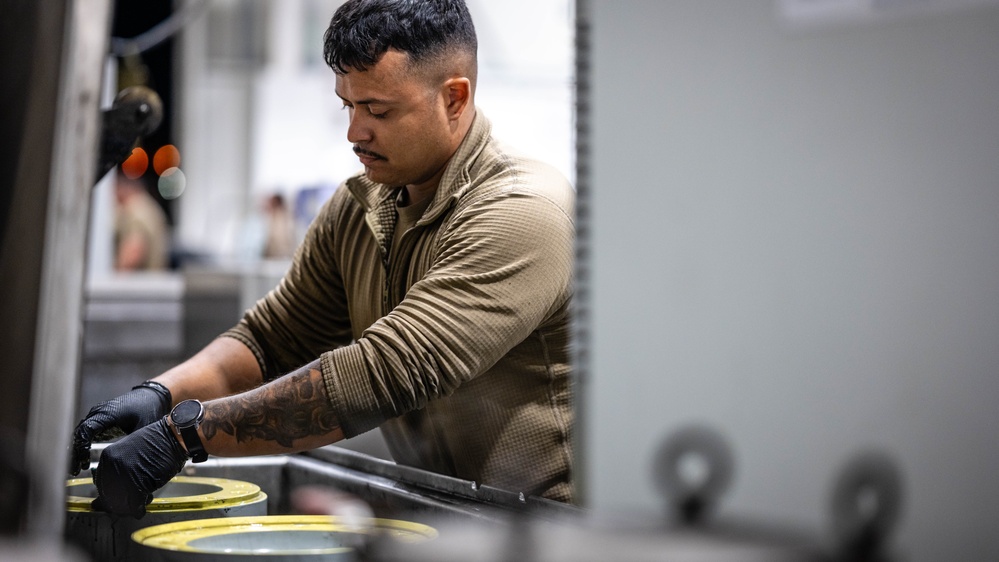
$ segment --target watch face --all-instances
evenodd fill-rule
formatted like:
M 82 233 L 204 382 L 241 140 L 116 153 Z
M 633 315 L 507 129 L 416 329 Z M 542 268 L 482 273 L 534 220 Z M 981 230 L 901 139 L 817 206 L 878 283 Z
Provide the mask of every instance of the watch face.
M 179 426 L 189 426 L 194 424 L 201 413 L 203 408 L 200 402 L 193 400 L 185 400 L 177 405 L 174 409 L 171 414 L 172 421 Z

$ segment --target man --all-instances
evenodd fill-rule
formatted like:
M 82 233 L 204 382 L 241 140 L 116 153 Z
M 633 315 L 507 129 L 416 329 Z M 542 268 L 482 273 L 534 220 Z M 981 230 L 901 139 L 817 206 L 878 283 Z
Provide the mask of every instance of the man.
M 569 316 L 573 247 L 573 189 L 553 168 L 507 153 L 490 137 L 490 124 L 474 105 L 477 45 L 473 24 L 463 1 L 350 0 L 337 10 L 325 35 L 325 57 L 336 75 L 335 91 L 351 117 L 347 135 L 365 170 L 344 182 L 316 217 L 285 278 L 234 327 L 183 364 L 94 409 L 78 426 L 74 441 L 74 471 L 88 466 L 90 440 L 113 426 L 131 433 L 105 449 L 94 475 L 99 494 L 94 507 L 141 516 L 152 492 L 178 473 L 190 454 L 196 462 L 206 455 L 237 456 L 296 452 L 325 445 L 379 426 L 397 462 L 532 495 L 571 502 Z
M 163 210 L 138 179 L 131 179 L 119 172 L 116 177 L 115 190 L 117 204 L 114 226 L 115 251 L 114 268 L 119 271 L 162 270 L 168 266 L 168 249 L 169 237 L 166 216 Z
M 293 214 L 288 207 L 282 194 L 276 193 L 268 197 L 265 204 L 266 230 L 266 236 L 263 251 L 263 257 L 269 259 L 287 259 L 292 257 L 295 249 L 295 226 Z

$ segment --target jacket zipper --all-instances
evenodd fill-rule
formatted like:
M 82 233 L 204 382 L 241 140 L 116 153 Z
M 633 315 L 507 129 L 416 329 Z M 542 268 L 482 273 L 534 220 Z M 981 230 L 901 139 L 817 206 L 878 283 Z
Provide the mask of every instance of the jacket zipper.
M 382 303 L 381 316 L 385 316 L 389 311 L 388 303 L 389 299 L 389 289 L 391 281 L 390 278 L 390 265 L 387 258 L 383 260 L 384 276 L 384 283 L 382 289 Z

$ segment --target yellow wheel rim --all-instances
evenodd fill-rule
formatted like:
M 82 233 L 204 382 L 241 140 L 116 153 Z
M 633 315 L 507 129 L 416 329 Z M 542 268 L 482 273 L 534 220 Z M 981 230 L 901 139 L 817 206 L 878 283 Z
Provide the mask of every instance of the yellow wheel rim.
M 171 485 L 179 489 L 196 490 L 200 493 L 167 497 L 155 497 L 146 508 L 147 512 L 163 512 L 205 510 L 240 506 L 259 501 L 266 500 L 266 496 L 256 484 L 228 479 L 216 478 L 175 476 L 164 489 L 168 489 Z M 74 491 L 78 492 L 86 489 L 93 492 L 93 483 L 91 478 L 75 478 L 67 481 L 68 494 L 67 499 L 67 510 L 77 512 L 92 512 L 90 505 L 94 497 L 74 495 Z
M 243 549 L 238 547 L 230 549 L 206 549 L 192 543 L 200 540 L 223 536 L 252 533 L 307 532 L 346 534 L 362 534 L 385 533 L 400 541 L 414 543 L 436 538 L 438 534 L 433 527 L 413 522 L 385 519 L 367 519 L 346 521 L 341 517 L 316 515 L 278 515 L 274 516 L 253 516 L 195 520 L 157 525 L 141 529 L 132 534 L 132 540 L 144 546 L 179 552 L 229 552 L 235 554 L 333 554 L 351 551 L 351 547 L 339 546 L 312 548 L 289 548 Z

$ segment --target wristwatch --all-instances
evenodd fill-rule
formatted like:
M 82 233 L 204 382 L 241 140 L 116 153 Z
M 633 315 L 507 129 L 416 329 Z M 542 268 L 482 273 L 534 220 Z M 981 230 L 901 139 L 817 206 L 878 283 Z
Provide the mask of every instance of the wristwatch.
M 194 463 L 204 462 L 208 457 L 197 430 L 204 417 L 204 406 L 200 401 L 193 399 L 188 399 L 177 404 L 170 413 L 170 420 L 179 431 L 189 456 Z

